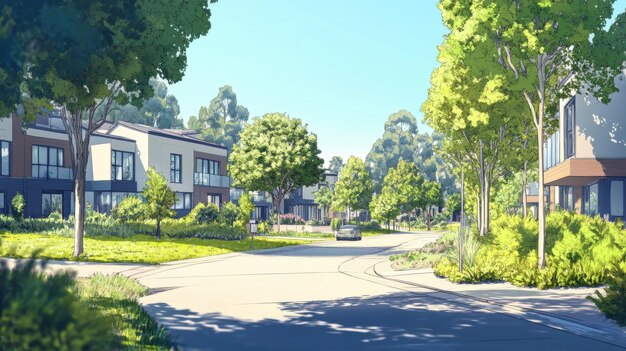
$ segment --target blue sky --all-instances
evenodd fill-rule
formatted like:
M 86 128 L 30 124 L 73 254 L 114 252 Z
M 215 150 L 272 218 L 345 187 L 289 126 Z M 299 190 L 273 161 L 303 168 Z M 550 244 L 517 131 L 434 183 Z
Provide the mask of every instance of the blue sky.
M 248 108 L 252 117 L 271 112 L 284 112 L 307 123 L 310 131 L 317 134 L 322 156 L 328 161 L 333 155 L 365 157 L 374 141 L 382 135 L 384 122 L 389 115 L 401 109 L 410 110 L 421 123 L 420 107 L 426 97 L 431 71 L 436 65 L 437 46 L 442 42 L 445 32 L 435 0 L 341 0 L 296 1 L 292 0 L 221 0 L 212 6 L 212 27 L 208 35 L 193 42 L 188 52 L 188 68 L 182 81 L 171 86 L 169 91 L 177 97 L 181 108 L 181 116 L 186 120 L 214 97 L 222 85 L 232 85 L 240 104 Z M 619 0 L 615 8 L 626 8 L 626 0 Z M 420 124 L 420 132 L 431 130 Z
M 207 105 L 222 85 L 229 84 L 237 94 L 239 103 L 247 107 L 253 117 L 270 112 L 285 112 L 308 123 L 310 130 L 318 135 L 322 156 L 327 160 L 334 155 L 365 157 L 374 141 L 382 135 L 384 120 L 399 109 L 411 110 L 420 120 L 419 108 L 426 96 L 430 73 L 436 64 L 436 46 L 441 42 L 445 31 L 435 1 L 414 0 L 363 1 L 221 0 L 212 6 L 212 27 L 208 35 L 193 42 L 188 52 L 188 67 L 184 79 L 169 88 L 179 101 L 182 116 L 185 120 L 191 115 L 196 115 L 200 106 Z

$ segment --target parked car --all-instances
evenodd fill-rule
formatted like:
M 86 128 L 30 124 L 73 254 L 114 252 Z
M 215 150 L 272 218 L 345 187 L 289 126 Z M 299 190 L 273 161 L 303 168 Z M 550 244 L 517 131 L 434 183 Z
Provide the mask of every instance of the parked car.
M 361 232 L 358 226 L 354 225 L 342 225 L 338 230 L 336 234 L 336 240 L 361 240 L 362 238 Z

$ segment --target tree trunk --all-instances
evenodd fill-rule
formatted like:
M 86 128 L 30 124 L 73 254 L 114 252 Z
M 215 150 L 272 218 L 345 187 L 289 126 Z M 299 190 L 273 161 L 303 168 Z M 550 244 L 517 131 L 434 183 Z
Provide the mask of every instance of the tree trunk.
M 430 206 L 427 206 L 425 213 L 426 217 L 427 230 L 430 231 L 431 229 L 430 217 L 431 215 Z
M 528 184 L 527 175 L 528 171 L 527 169 L 528 165 L 528 161 L 525 161 L 524 164 L 522 172 L 522 213 L 525 218 L 527 215 L 528 204 L 527 201 L 527 188 Z
M 159 239 L 161 238 L 161 220 L 159 219 L 157 219 L 156 228 L 156 238 Z
M 538 186 L 539 190 L 538 209 L 538 227 L 539 231 L 538 236 L 538 260 L 537 264 L 540 269 L 545 267 L 545 204 L 544 175 L 543 170 L 544 166 L 543 149 L 544 138 L 543 134 L 544 130 L 545 98 L 545 60 L 546 54 L 540 54 L 537 61 L 538 71 L 538 84 L 539 82 L 538 93 L 539 103 L 537 124 L 538 136 Z
M 84 190 L 85 184 L 85 178 L 80 179 L 79 180 L 77 176 L 74 182 L 74 204 L 75 202 L 74 211 L 74 248 L 73 257 L 79 257 L 83 253 L 84 249 L 84 242 L 83 238 L 85 217 L 85 194 Z

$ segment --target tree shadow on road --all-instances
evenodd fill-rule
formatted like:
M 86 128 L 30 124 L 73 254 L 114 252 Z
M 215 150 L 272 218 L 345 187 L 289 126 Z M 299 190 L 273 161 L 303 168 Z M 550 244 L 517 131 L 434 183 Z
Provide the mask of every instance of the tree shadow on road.
M 403 292 L 375 297 L 358 297 L 329 301 L 295 302 L 278 303 L 285 315 L 285 319 L 263 319 L 259 321 L 244 320 L 214 313 L 200 315 L 192 311 L 176 309 L 167 304 L 156 303 L 144 305 L 146 309 L 171 331 L 185 350 L 387 350 L 391 349 L 430 350 L 492 350 L 567 349 L 571 350 L 601 348 L 610 349 L 607 345 L 508 316 L 484 310 L 473 310 L 425 295 L 409 295 Z

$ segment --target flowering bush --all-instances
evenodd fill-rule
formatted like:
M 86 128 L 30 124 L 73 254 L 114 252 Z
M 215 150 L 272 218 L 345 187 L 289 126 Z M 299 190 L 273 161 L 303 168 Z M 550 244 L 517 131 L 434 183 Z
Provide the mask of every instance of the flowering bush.
M 300 217 L 294 214 L 289 213 L 287 214 L 280 214 L 279 216 L 281 225 L 282 224 L 305 224 L 305 220 Z

